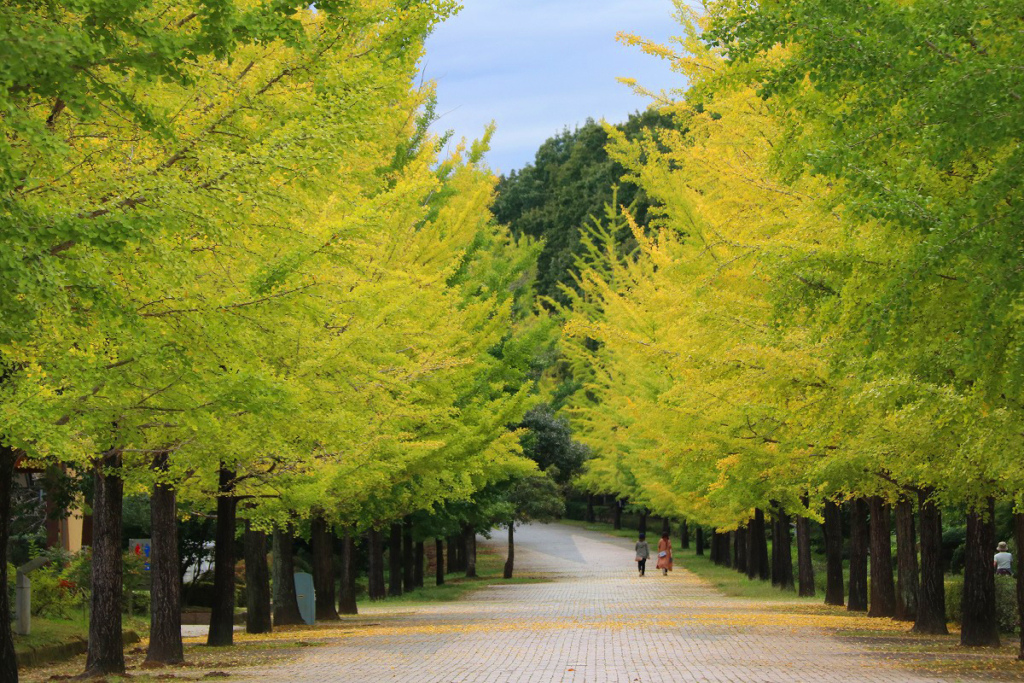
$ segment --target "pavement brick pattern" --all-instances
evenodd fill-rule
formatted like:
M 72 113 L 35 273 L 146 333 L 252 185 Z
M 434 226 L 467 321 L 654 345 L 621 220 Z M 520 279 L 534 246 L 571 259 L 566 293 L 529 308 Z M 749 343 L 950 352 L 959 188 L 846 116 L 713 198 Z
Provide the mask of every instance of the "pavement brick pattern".
M 725 598 L 690 573 L 678 569 L 666 577 L 652 570 L 642 579 L 636 575 L 631 541 L 560 525 L 534 525 L 517 532 L 517 571 L 548 574 L 552 583 L 494 586 L 475 592 L 467 600 L 398 611 L 365 610 L 361 628 L 327 646 L 311 649 L 285 666 L 238 671 L 243 677 L 265 681 L 333 683 L 683 683 L 688 682 L 755 683 L 856 683 L 939 683 L 940 679 L 922 677 L 884 663 L 870 654 L 790 615 L 788 621 L 750 601 Z

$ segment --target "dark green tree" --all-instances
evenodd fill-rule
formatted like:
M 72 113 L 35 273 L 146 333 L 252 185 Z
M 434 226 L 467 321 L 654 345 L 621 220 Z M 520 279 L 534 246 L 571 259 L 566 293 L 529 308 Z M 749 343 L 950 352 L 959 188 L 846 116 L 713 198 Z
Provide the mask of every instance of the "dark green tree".
M 572 439 L 572 431 L 567 419 L 557 416 L 549 404 L 541 404 L 527 413 L 520 426 L 527 430 L 521 438 L 524 455 L 535 461 L 540 469 L 548 473 L 557 484 L 564 486 L 580 472 L 589 453 L 586 446 Z
M 574 286 L 575 259 L 581 252 L 580 229 L 591 215 L 601 215 L 606 204 L 613 201 L 613 188 L 618 187 L 618 205 L 632 205 L 639 224 L 648 225 L 651 215 L 651 202 L 634 184 L 623 180 L 625 169 L 610 159 L 605 149 L 609 137 L 600 124 L 588 119 L 584 125 L 572 131 L 566 130 L 544 142 L 536 153 L 534 163 L 500 178 L 492 211 L 499 222 L 507 224 L 515 236 L 526 235 L 546 241 L 538 261 L 537 293 L 565 304 L 566 300 L 558 285 Z M 672 126 L 672 118 L 653 109 L 633 115 L 617 127 L 633 138 Z

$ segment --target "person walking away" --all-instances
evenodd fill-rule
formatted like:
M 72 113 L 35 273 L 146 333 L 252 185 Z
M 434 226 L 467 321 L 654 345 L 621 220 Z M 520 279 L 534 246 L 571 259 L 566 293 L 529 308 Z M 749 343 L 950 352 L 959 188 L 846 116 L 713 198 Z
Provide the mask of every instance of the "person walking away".
M 997 552 L 994 556 L 993 563 L 996 575 L 1001 575 L 1012 576 L 1012 555 L 1008 550 L 1007 542 L 999 542 L 997 546 Z
M 645 539 L 646 535 L 641 533 L 635 547 L 636 555 L 636 561 L 638 565 L 638 572 L 641 577 L 645 575 L 646 562 L 650 554 L 649 546 Z
M 656 568 L 663 570 L 663 575 L 667 575 L 668 572 L 672 570 L 673 564 L 671 541 L 670 542 L 669 533 L 665 532 L 659 541 L 658 548 L 658 558 Z

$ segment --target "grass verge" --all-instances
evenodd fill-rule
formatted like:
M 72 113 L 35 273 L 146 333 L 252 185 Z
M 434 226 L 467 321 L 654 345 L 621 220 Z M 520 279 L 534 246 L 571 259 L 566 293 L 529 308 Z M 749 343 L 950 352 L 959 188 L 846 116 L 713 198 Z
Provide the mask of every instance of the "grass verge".
M 88 634 L 88 620 L 85 615 L 79 614 L 69 619 L 57 619 L 37 617 L 32 617 L 30 634 L 26 636 L 14 634 L 15 653 L 26 652 L 30 649 L 62 644 L 75 640 L 87 640 Z M 134 631 L 140 634 L 148 632 L 149 625 L 147 619 L 142 617 L 130 617 L 125 616 L 122 623 L 124 631 Z
M 436 585 L 433 574 L 425 578 L 425 586 L 414 591 L 379 601 L 370 601 L 364 594 L 358 601 L 359 609 L 396 606 L 407 607 L 461 599 L 470 592 L 494 584 L 519 584 L 540 583 L 549 580 L 542 576 L 516 571 L 512 579 L 502 579 L 505 558 L 505 554 L 493 546 L 478 544 L 477 559 L 477 578 L 468 578 L 460 573 L 447 574 L 443 585 Z
M 130 679 L 132 683 L 172 680 L 191 681 L 216 678 L 231 678 L 233 669 L 282 663 L 301 654 L 305 648 L 322 646 L 347 637 L 362 635 L 387 635 L 391 629 L 391 621 L 397 614 L 420 606 L 462 599 L 473 591 L 495 584 L 520 584 L 544 582 L 548 580 L 542 576 L 519 573 L 510 581 L 502 578 L 505 555 L 499 548 L 481 544 L 478 549 L 476 578 L 468 578 L 460 574 L 448 574 L 443 585 L 435 586 L 433 575 L 425 576 L 426 587 L 402 595 L 372 602 L 364 597 L 359 600 L 360 615 L 342 617 L 342 621 L 315 625 L 280 627 L 270 634 L 250 635 L 236 632 L 234 647 L 211 648 L 204 645 L 205 637 L 185 639 L 186 663 L 182 666 L 142 669 L 147 644 L 146 640 L 125 652 L 129 677 L 111 676 L 106 679 L 111 682 Z M 20 676 L 22 683 L 39 683 L 67 678 L 80 674 L 84 668 L 84 656 L 69 661 L 26 670 Z M 88 624 L 82 619 L 61 629 L 61 623 L 52 628 L 41 628 L 32 636 L 39 641 L 49 638 L 84 636 Z M 148 622 L 137 619 L 124 625 L 144 635 L 148 630 Z
M 29 636 L 14 634 L 15 653 L 28 652 L 30 649 L 65 643 L 77 639 L 86 640 L 88 635 L 88 621 L 83 615 L 69 620 L 62 620 L 33 617 L 31 623 L 31 631 Z

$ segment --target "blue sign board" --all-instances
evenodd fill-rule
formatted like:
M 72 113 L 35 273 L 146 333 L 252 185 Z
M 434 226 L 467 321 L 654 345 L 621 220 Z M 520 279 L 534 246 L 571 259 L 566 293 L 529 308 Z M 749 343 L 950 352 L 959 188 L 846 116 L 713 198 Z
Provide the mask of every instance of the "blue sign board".
M 307 573 L 295 573 L 294 578 L 296 592 L 300 614 L 304 622 L 308 625 L 313 625 L 315 620 L 315 595 L 312 575 Z
M 129 552 L 137 556 L 143 557 L 144 561 L 143 565 L 144 571 L 150 571 L 151 539 L 130 539 L 129 544 Z

